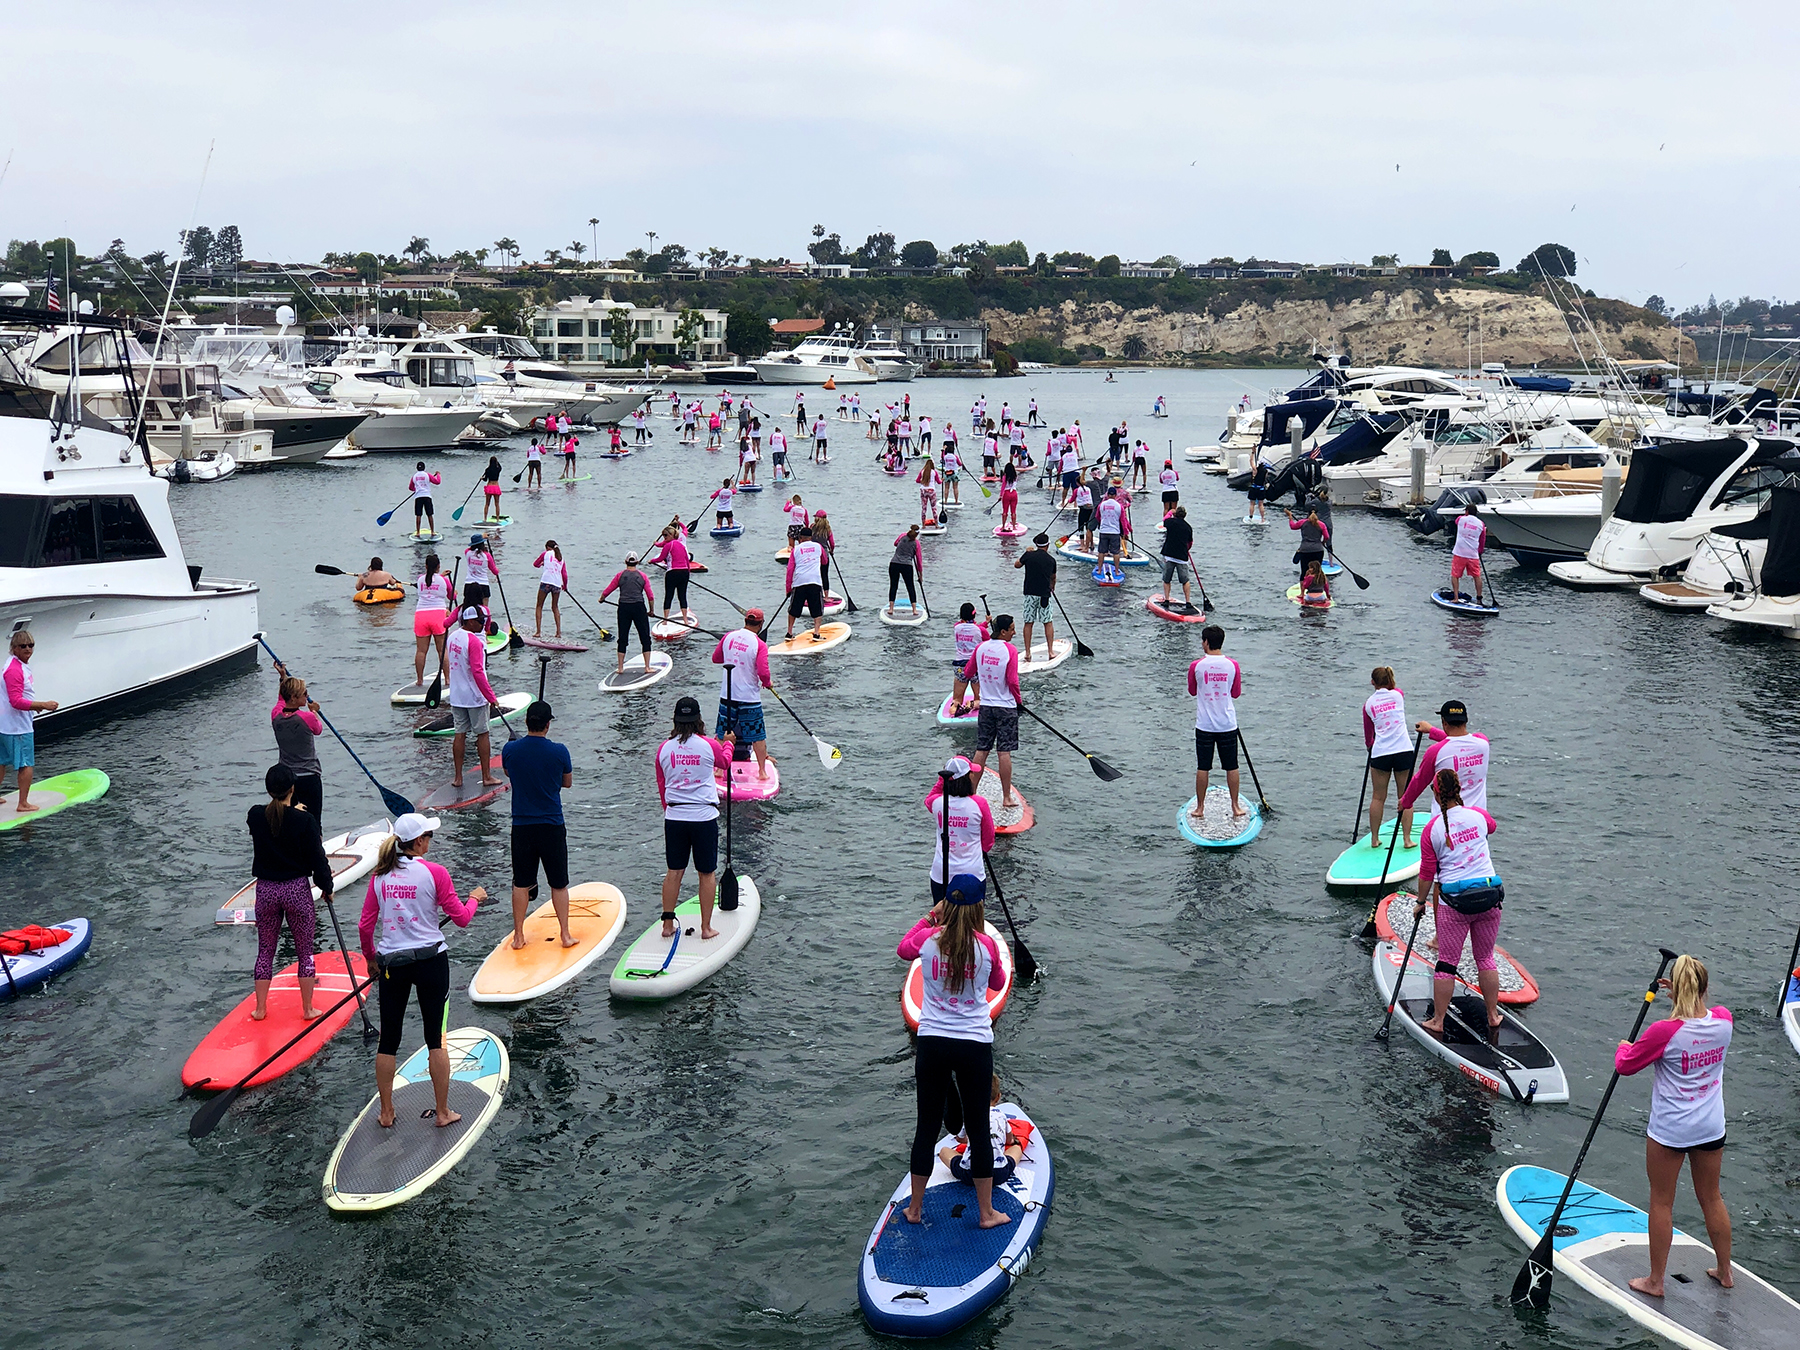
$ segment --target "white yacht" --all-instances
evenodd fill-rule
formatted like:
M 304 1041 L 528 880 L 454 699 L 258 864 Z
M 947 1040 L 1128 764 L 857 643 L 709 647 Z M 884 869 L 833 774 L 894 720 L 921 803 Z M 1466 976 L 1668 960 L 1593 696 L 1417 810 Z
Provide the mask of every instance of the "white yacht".
M 553 408 L 566 411 L 572 421 L 602 425 L 619 423 L 645 404 L 653 390 L 618 386 L 586 376 L 543 358 L 532 343 L 522 336 L 501 334 L 489 326 L 480 333 L 431 334 L 435 338 L 448 340 L 474 357 L 483 389 L 492 388 L 497 380 L 500 387 L 522 397 L 551 399 Z
M 1800 639 L 1800 478 L 1790 475 L 1771 487 L 1768 520 L 1768 535 L 1760 571 L 1753 586 L 1734 596 L 1724 597 L 1706 609 L 1708 615 L 1752 628 L 1772 630 L 1789 639 Z
M 345 405 L 370 414 L 349 439 L 355 448 L 370 452 L 407 452 L 452 445 L 468 434 L 485 409 L 472 401 L 436 407 L 420 401 L 397 370 L 376 368 L 323 366 L 309 370 L 299 390 L 322 406 Z M 263 386 L 263 396 L 291 404 L 292 393 L 279 387 Z
M 1487 502 L 1545 498 L 1599 492 L 1604 468 L 1613 463 L 1625 464 L 1626 458 L 1599 444 L 1580 429 L 1565 423 L 1539 429 L 1524 436 L 1504 436 L 1490 443 L 1488 465 L 1500 460 L 1500 466 L 1487 472 L 1484 464 L 1464 476 L 1443 473 L 1446 465 L 1426 466 L 1426 484 L 1428 500 L 1449 489 L 1480 488 Z M 1380 479 L 1377 500 L 1370 504 L 1379 511 L 1402 512 L 1410 506 L 1411 480 L 1409 471 L 1406 475 Z
M 855 355 L 873 365 L 880 380 L 899 382 L 912 380 L 921 368 L 896 341 L 889 337 L 870 335 L 856 351 Z
M 169 484 L 149 472 L 147 447 L 82 405 L 88 380 L 134 387 L 127 335 L 116 321 L 10 308 L 2 313 L 10 331 L 25 323 L 69 349 L 67 388 L 51 392 L 22 357 L 41 343 L 0 349 L 0 626 L 7 634 L 27 627 L 37 640 L 32 669 L 38 695 L 59 702 L 56 713 L 38 715 L 39 725 L 54 726 L 159 687 L 255 661 L 259 590 L 254 582 L 209 578 L 186 559 L 168 504 Z
M 839 385 L 874 383 L 881 378 L 874 364 L 860 355 L 853 339 L 840 331 L 829 335 L 821 334 L 806 338 L 793 349 L 768 355 L 750 363 L 764 383 L 791 385 L 823 385 L 828 379 Z
M 1748 521 L 1721 526 L 1703 536 L 1680 579 L 1650 582 L 1638 588 L 1640 597 L 1661 608 L 1680 610 L 1702 610 L 1737 596 L 1753 592 L 1758 585 L 1769 541 L 1770 513 L 1766 508 Z

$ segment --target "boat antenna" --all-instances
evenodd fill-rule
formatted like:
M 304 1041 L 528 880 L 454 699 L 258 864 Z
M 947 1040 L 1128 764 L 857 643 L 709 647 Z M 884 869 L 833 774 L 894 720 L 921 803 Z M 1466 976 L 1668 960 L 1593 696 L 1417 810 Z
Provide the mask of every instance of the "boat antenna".
M 154 345 L 146 373 L 143 390 L 138 400 L 137 416 L 132 427 L 131 439 L 142 448 L 147 469 L 152 466 L 147 442 L 143 437 L 143 425 L 149 392 L 158 360 L 160 356 L 187 241 L 193 231 L 204 186 L 209 170 L 215 142 L 209 141 L 208 151 L 205 159 L 187 229 L 178 236 L 178 242 L 183 248 L 178 253 L 173 267 Z

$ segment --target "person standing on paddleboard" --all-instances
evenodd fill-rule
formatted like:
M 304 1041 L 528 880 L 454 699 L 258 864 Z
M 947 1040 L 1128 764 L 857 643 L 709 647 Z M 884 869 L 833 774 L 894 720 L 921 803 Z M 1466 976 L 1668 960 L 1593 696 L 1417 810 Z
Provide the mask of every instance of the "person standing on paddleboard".
M 376 1081 L 380 1101 L 379 1124 L 386 1129 L 394 1124 L 393 1084 L 409 995 L 416 989 L 435 1100 L 435 1124 L 442 1129 L 462 1119 L 448 1104 L 450 1064 L 442 1036 L 447 1027 L 450 972 L 447 949 L 435 916 L 440 909 L 460 927 L 467 928 L 487 892 L 478 886 L 462 901 L 446 868 L 424 859 L 440 820 L 409 812 L 395 820 L 391 836 L 384 840 L 368 884 L 358 927 L 361 949 L 372 970 L 377 970 L 380 1029 L 376 1060 Z
M 733 509 L 734 495 L 733 480 L 728 477 L 722 481 L 722 486 L 710 494 L 709 500 L 713 501 L 715 510 L 715 528 L 729 528 L 735 524 Z
M 1651 1066 L 1654 1072 L 1646 1145 L 1646 1167 L 1650 1189 L 1648 1226 L 1651 1272 L 1628 1282 L 1634 1292 L 1661 1299 L 1673 1234 L 1673 1205 L 1684 1160 L 1690 1164 L 1692 1182 L 1717 1263 L 1705 1273 L 1724 1288 L 1733 1288 L 1730 1220 L 1719 1186 L 1727 1130 L 1723 1097 L 1724 1060 L 1733 1035 L 1733 1016 L 1725 1005 L 1707 1007 L 1708 973 L 1703 963 L 1688 954 L 1676 958 L 1670 977 L 1657 983 L 1671 994 L 1673 1017 L 1650 1024 L 1636 1042 L 1620 1041 L 1615 1054 L 1615 1070 L 1629 1076 Z
M 1177 506 L 1165 523 L 1165 532 L 1161 547 L 1161 574 L 1164 606 L 1171 604 L 1171 584 L 1178 576 L 1183 590 L 1183 608 L 1190 612 L 1194 609 L 1191 599 L 1191 552 L 1193 541 L 1193 529 L 1188 521 L 1185 507 Z
M 295 802 L 296 776 L 280 763 L 268 769 L 264 779 L 269 802 L 248 809 L 247 826 L 252 842 L 258 950 L 253 969 L 255 1005 L 250 1017 L 257 1021 L 265 1020 L 277 948 L 284 918 L 293 938 L 299 964 L 298 981 L 302 1018 L 309 1021 L 321 1015 L 314 1007 L 316 910 L 311 888 L 316 884 L 328 904 L 335 884 L 317 816 Z
M 441 475 L 435 472 L 428 472 L 424 460 L 416 461 L 416 469 L 410 480 L 411 490 L 414 496 L 415 518 L 415 534 L 435 533 L 433 487 L 442 483 Z M 421 519 L 426 524 L 421 527 Z
M 683 620 L 692 622 L 695 616 L 689 606 L 688 593 L 691 558 L 685 542 L 685 530 L 678 523 L 664 527 L 656 551 L 647 559 L 650 563 L 663 565 L 666 569 L 664 580 L 661 620 L 667 621 L 672 602 L 679 601 L 678 615 Z
M 976 701 L 966 698 L 970 685 L 965 674 L 977 647 L 989 638 L 989 626 L 976 620 L 974 603 L 964 602 L 960 608 L 958 620 L 953 627 L 953 638 L 955 653 L 952 664 L 954 673 L 951 712 L 952 717 L 962 717 Z
M 655 759 L 658 794 L 663 807 L 666 872 L 662 887 L 662 937 L 676 937 L 676 912 L 686 868 L 691 859 L 698 876 L 698 896 L 701 912 L 700 939 L 709 941 L 720 935 L 711 925 L 716 889 L 719 801 L 716 771 L 729 772 L 734 736 L 729 732 L 721 741 L 706 736 L 699 702 L 685 695 L 675 704 L 671 736 L 658 749 Z
M 1234 817 L 1242 820 L 1250 813 L 1240 800 L 1240 772 L 1238 766 L 1239 731 L 1234 702 L 1242 693 L 1241 669 L 1235 660 L 1221 655 L 1226 633 L 1214 623 L 1202 630 L 1204 656 L 1190 664 L 1187 681 L 1189 694 L 1196 698 L 1195 742 L 1197 759 L 1195 806 L 1189 817 L 1196 829 L 1202 826 L 1210 772 L 1216 755 L 1225 773 Z
M 1005 988 L 1005 970 L 996 942 L 985 932 L 984 881 L 978 874 L 951 877 L 945 900 L 915 924 L 896 948 L 901 960 L 920 960 L 924 982 L 915 1048 L 916 1124 L 910 1155 L 911 1197 L 903 1212 L 908 1224 L 922 1223 L 922 1204 L 947 1103 L 953 1091 L 977 1121 L 969 1130 L 968 1166 L 979 1207 L 978 1224 L 985 1229 L 1010 1223 L 1010 1217 L 992 1206 L 994 1159 L 991 1139 L 978 1122 L 979 1104 L 989 1093 L 993 1075 L 992 1026 L 985 994 Z
M 533 636 L 541 638 L 541 620 L 543 607 L 547 598 L 552 609 L 556 638 L 561 639 L 559 598 L 569 585 L 568 569 L 557 541 L 548 538 L 543 550 L 534 561 L 533 566 L 541 571 L 536 601 Z
M 465 595 L 474 594 L 476 598 L 475 603 L 485 605 L 491 594 L 491 584 L 498 571 L 498 566 L 485 535 L 477 533 L 471 536 L 470 547 L 464 551 L 465 583 Z
M 1054 639 L 1052 613 L 1052 597 L 1056 588 L 1057 562 L 1050 548 L 1050 537 L 1047 532 L 1040 532 L 1032 538 L 1034 546 L 1013 563 L 1014 570 L 1025 571 L 1021 615 L 1024 626 L 1023 639 L 1027 660 L 1032 648 L 1032 631 L 1036 624 L 1043 623 L 1047 660 L 1054 656 Z
M 925 527 L 935 526 L 939 522 L 939 494 L 938 485 L 940 476 L 935 463 L 930 455 L 926 455 L 915 478 L 920 494 L 921 525 Z
M 449 630 L 449 614 L 451 602 L 450 579 L 441 572 L 439 556 L 431 551 L 424 559 L 425 571 L 415 580 L 416 602 L 413 627 L 416 642 L 415 659 L 415 682 L 422 685 L 428 651 L 435 640 L 440 668 L 443 663 L 446 637 Z
M 34 720 L 38 712 L 54 712 L 60 704 L 52 700 L 35 700 L 33 682 L 29 664 L 35 650 L 35 639 L 29 630 L 21 628 L 11 633 L 8 658 L 1 679 L 6 695 L 0 702 L 0 788 L 3 788 L 7 769 L 15 769 L 19 790 L 16 812 L 21 815 L 39 811 L 40 807 L 29 802 L 29 793 L 34 774 L 35 754 Z
M 943 448 L 940 464 L 942 479 L 945 491 L 945 504 L 954 503 L 960 506 L 960 492 L 959 483 L 962 466 L 953 444 L 947 442 Z M 928 458 L 931 452 L 927 442 L 926 453 Z
M 1019 530 L 1017 517 L 1019 497 L 1017 468 L 1009 462 L 1005 467 L 1001 476 L 1000 500 L 1001 508 L 1001 528 L 1006 529 Z
M 924 806 L 933 821 L 934 857 L 928 874 L 933 903 L 943 903 L 949 878 L 960 876 L 985 877 L 985 856 L 994 846 L 996 835 L 991 805 L 977 792 L 971 762 L 962 756 L 951 757 L 924 800 Z M 946 798 L 949 804 L 949 865 L 947 873 L 944 844 Z
M 889 595 L 886 614 L 894 616 L 898 589 L 903 582 L 909 597 L 909 609 L 916 613 L 918 608 L 915 584 L 915 567 L 921 585 L 923 568 L 922 551 L 919 541 L 920 526 L 911 524 L 906 532 L 894 539 L 894 551 L 888 567 Z
M 812 640 L 820 642 L 824 606 L 823 595 L 828 567 L 827 558 L 823 545 L 815 541 L 811 526 L 802 528 L 791 548 L 786 570 L 786 584 L 789 596 L 786 639 L 792 639 L 796 620 L 804 610 L 812 616 Z
M 461 788 L 467 736 L 475 735 L 480 779 L 484 786 L 496 786 L 500 780 L 493 777 L 490 765 L 491 743 L 488 727 L 490 714 L 499 712 L 499 699 L 490 686 L 485 669 L 486 652 L 483 631 L 486 621 L 483 611 L 475 605 L 461 610 L 459 626 L 447 637 L 445 662 L 454 735 L 452 747 L 454 767 L 452 785 Z
M 482 520 L 484 524 L 502 519 L 501 502 L 502 489 L 500 481 L 503 469 L 498 456 L 490 456 L 490 460 L 483 472 L 484 483 L 483 490 L 484 499 Z
M 1148 461 L 1149 449 L 1146 443 L 1140 439 L 1134 442 L 1132 449 L 1132 474 L 1131 485 L 1134 490 L 1141 487 L 1147 491 L 1149 482 L 1148 473 Z
M 567 434 L 564 438 L 561 449 L 562 465 L 559 474 L 559 481 L 572 481 L 576 478 L 577 454 L 580 440 L 572 434 Z M 613 427 L 613 433 L 617 435 L 617 428 Z
M 1414 730 L 1427 734 L 1434 743 L 1426 750 L 1400 800 L 1399 809 L 1403 812 L 1409 809 L 1425 787 L 1431 784 L 1439 768 L 1452 768 L 1457 772 L 1464 804 L 1484 811 L 1487 807 L 1487 776 L 1492 750 L 1485 734 L 1469 732 L 1467 707 L 1459 700 L 1449 700 L 1440 707 L 1442 730 L 1421 719 Z
M 1180 475 L 1174 468 L 1171 460 L 1166 460 L 1158 476 L 1161 492 L 1161 499 L 1165 518 L 1172 513 L 1179 498 L 1178 484 Z
M 1109 487 L 1105 496 L 1097 505 L 1096 514 L 1098 537 L 1097 566 L 1103 578 L 1116 577 L 1122 568 L 1122 542 L 1126 529 L 1126 510 L 1119 487 Z
M 1301 540 L 1291 560 L 1299 567 L 1303 581 L 1311 563 L 1322 562 L 1330 536 L 1330 530 L 1321 520 L 1316 510 L 1310 510 L 1304 518 L 1296 519 L 1293 512 L 1288 513 L 1290 529 L 1301 531 Z
M 1396 687 L 1395 673 L 1390 666 L 1379 666 L 1372 671 L 1371 682 L 1375 691 L 1366 699 L 1362 709 L 1363 728 L 1372 788 L 1372 796 L 1369 809 L 1370 849 L 1378 849 L 1390 777 L 1396 774 L 1402 795 L 1411 784 L 1416 752 L 1407 734 L 1403 692 Z M 1412 810 L 1403 806 L 1398 812 L 1403 849 L 1410 850 L 1412 846 Z
M 1266 502 L 1271 475 L 1269 466 L 1262 456 L 1260 446 L 1252 450 L 1251 474 L 1247 488 L 1247 498 L 1246 521 L 1254 519 L 1266 524 Z
M 1022 698 L 1019 682 L 1019 654 L 1010 641 L 1015 631 L 1012 616 L 1002 613 L 991 620 L 991 636 L 978 645 L 965 668 L 963 678 L 978 684 L 980 708 L 977 726 L 977 751 L 972 761 L 978 779 L 985 766 L 990 751 L 998 751 L 1003 809 L 1017 808 L 1019 804 L 1012 791 L 1012 754 L 1018 748 L 1018 721 Z
M 525 948 L 524 925 L 531 891 L 536 887 L 540 864 L 550 888 L 563 948 L 578 945 L 569 927 L 569 884 L 567 839 L 560 792 L 572 787 L 572 759 L 566 746 L 549 739 L 548 732 L 553 716 L 550 704 L 538 699 L 526 708 L 527 735 L 502 746 L 502 769 L 511 784 L 511 826 L 513 949 Z
M 1455 771 L 1447 768 L 1437 771 L 1432 784 L 1439 810 L 1422 830 L 1416 913 L 1434 897 L 1438 956 L 1433 982 L 1434 1010 L 1431 1018 L 1419 1024 L 1424 1030 L 1442 1037 L 1465 943 L 1472 945 L 1489 1032 L 1502 1025 L 1498 1004 L 1499 978 L 1494 952 L 1504 896 L 1501 878 L 1496 874 L 1486 839 L 1497 830 L 1497 821 L 1485 810 L 1465 806 Z
M 815 464 L 829 463 L 828 444 L 828 429 L 825 417 L 821 413 L 816 416 L 811 429 L 812 442 L 811 459 Z
M 319 715 L 319 705 L 309 698 L 306 682 L 289 674 L 285 666 L 277 662 L 274 667 L 279 677 L 278 699 L 271 712 L 271 721 L 279 757 L 278 762 L 294 776 L 295 803 L 310 811 L 315 822 L 322 821 L 322 771 L 317 752 L 317 739 L 326 729 Z
M 720 739 L 730 736 L 735 746 L 748 746 L 757 763 L 759 781 L 767 778 L 766 728 L 760 690 L 772 687 L 767 643 L 760 637 L 764 614 L 758 607 L 746 610 L 744 625 L 721 636 L 711 657 L 713 663 L 728 668 L 729 679 L 722 674 L 719 706 L 715 728 Z
M 526 476 L 525 485 L 526 490 L 542 488 L 542 462 L 544 449 L 538 437 L 533 436 L 527 450 Z
M 769 434 L 769 443 L 772 465 L 772 480 L 778 484 L 793 476 L 787 467 L 788 442 L 785 435 L 778 425 L 772 427 Z
M 1487 528 L 1480 519 L 1473 504 L 1465 504 L 1456 521 L 1451 561 L 1451 590 L 1453 599 L 1461 600 L 1460 581 L 1464 574 L 1472 576 L 1476 605 L 1482 605 L 1483 574 L 1481 560 L 1487 540 Z
M 650 589 L 648 577 L 638 567 L 636 554 L 627 555 L 624 566 L 608 583 L 599 598 L 603 604 L 614 590 L 618 591 L 617 610 L 619 625 L 617 640 L 616 672 L 622 675 L 632 627 L 637 629 L 645 674 L 651 674 Z

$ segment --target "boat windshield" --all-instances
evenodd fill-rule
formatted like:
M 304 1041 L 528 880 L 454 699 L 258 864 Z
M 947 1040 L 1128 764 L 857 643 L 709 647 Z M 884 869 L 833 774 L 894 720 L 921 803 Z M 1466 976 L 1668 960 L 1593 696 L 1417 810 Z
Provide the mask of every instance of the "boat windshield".
M 1711 483 L 1746 451 L 1746 444 L 1734 437 L 1702 442 L 1642 446 L 1634 453 L 1632 469 L 1624 484 L 1614 517 L 1637 523 L 1675 523 L 1689 518 Z

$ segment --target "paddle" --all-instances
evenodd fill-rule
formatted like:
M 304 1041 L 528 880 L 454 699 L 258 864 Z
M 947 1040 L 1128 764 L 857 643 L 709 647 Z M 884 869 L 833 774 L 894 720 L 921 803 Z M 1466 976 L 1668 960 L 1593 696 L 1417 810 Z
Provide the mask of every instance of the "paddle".
M 1510 1298 L 1513 1305 L 1542 1310 L 1548 1306 L 1553 1282 L 1554 1238 L 1581 1165 L 1600 1125 L 1604 1113 L 1621 1075 L 1615 1068 L 1590 1125 L 1582 1146 L 1568 1175 L 1564 1190 L 1538 1242 L 1520 1269 L 1512 1287 Z M 1635 1042 L 1655 996 L 1665 970 L 1677 958 L 1677 954 L 1665 948 L 1659 948 L 1660 961 L 1656 974 L 1648 985 L 1628 1039 Z
M 1370 583 L 1339 557 L 1334 550 L 1328 547 L 1326 551 L 1332 559 L 1340 564 L 1351 577 L 1356 586 L 1362 590 L 1368 590 Z
M 1240 728 L 1238 732 L 1238 740 L 1258 794 L 1260 810 L 1266 815 L 1275 814 L 1274 810 L 1264 794 L 1252 759 Z
M 1793 973 L 1796 967 L 1796 963 L 1800 961 L 1800 931 L 1797 931 L 1794 946 L 1787 964 L 1778 993 L 1777 1008 L 1777 1014 L 1779 1018 L 1786 1002 L 1786 995 L 1789 982 L 1795 977 Z
M 440 705 L 447 652 L 447 644 L 440 658 L 439 667 L 426 691 L 424 702 L 426 707 L 435 709 Z M 448 589 L 448 593 L 451 603 L 449 612 L 453 615 L 460 614 L 461 609 L 456 590 L 456 581 L 462 559 L 459 555 L 453 562 L 453 570 Z
M 317 714 L 358 766 L 363 771 L 378 790 L 389 812 L 394 815 L 412 813 L 415 808 L 407 798 L 380 784 L 366 765 L 355 753 L 330 721 L 322 712 Z M 281 664 L 280 659 L 259 631 L 254 636 L 276 663 Z
M 826 550 L 832 569 L 839 577 L 840 584 L 844 586 L 847 612 L 853 614 L 857 612 L 858 608 L 850 594 L 844 574 L 840 566 L 836 562 L 835 555 L 830 546 L 826 545 Z
M 1060 739 L 1082 754 L 1095 774 L 1103 781 L 1115 781 L 1122 777 L 1122 772 L 1081 747 L 1029 708 L 1020 705 L 1018 710 L 1025 713 Z
M 732 826 L 733 776 L 731 765 L 728 760 L 725 776 L 726 796 L 726 832 L 725 867 L 718 880 L 719 908 L 725 912 L 735 911 L 739 904 L 739 880 L 732 864 L 731 848 L 732 838 Z M 731 703 L 731 685 L 732 669 L 729 665 L 725 667 L 725 694 L 727 703 Z M 735 741 L 732 748 L 735 753 Z
M 349 951 L 345 944 L 341 928 L 331 894 L 324 897 L 341 953 L 344 959 L 346 972 L 350 971 Z M 358 995 L 358 1008 L 363 1024 L 363 1036 L 365 1045 L 374 1043 L 380 1034 L 367 1017 L 366 1001 L 362 999 L 352 976 L 353 992 Z
M 600 624 L 591 614 L 579 600 L 574 591 L 570 589 L 565 592 L 566 597 L 570 599 L 597 630 L 602 641 L 610 639 L 613 635 L 611 631 Z
M 545 686 L 548 666 L 552 658 L 548 652 L 540 652 L 538 659 L 540 666 L 540 677 L 537 701 L 542 702 L 544 698 Z
M 494 569 L 492 575 L 502 598 L 503 610 L 507 617 L 509 634 L 508 649 L 515 650 L 522 648 L 525 644 L 523 639 L 514 626 L 510 616 L 510 611 L 503 585 L 498 570 Z
M 1415 916 L 1404 954 L 1396 975 L 1393 993 L 1388 1002 L 1383 1023 L 1375 1035 L 1375 1039 L 1385 1041 L 1389 1040 L 1391 1019 L 1399 998 L 1403 980 L 1409 968 L 1410 959 L 1426 905 L 1432 902 L 1427 898 L 1421 898 L 1415 912 Z
M 1065 624 L 1076 644 L 1076 651 L 1079 656 L 1090 658 L 1094 656 L 1093 650 L 1080 640 L 1061 602 L 1058 593 L 1053 588 L 1052 598 L 1063 617 Z
M 316 573 L 329 576 L 353 576 L 358 574 L 331 565 L 317 564 L 314 569 Z
M 476 491 L 480 489 L 485 481 L 485 474 L 479 479 L 461 505 L 453 511 L 451 518 L 453 522 L 460 521 L 466 507 Z
M 991 856 L 984 852 L 984 863 L 988 877 L 993 883 L 997 898 L 1000 902 L 1003 914 L 1012 937 L 1017 976 L 1028 983 L 1034 982 L 1039 972 L 1038 965 L 1019 935 L 996 874 L 991 864 Z
M 1372 940 L 1377 934 L 1376 917 L 1397 840 L 1401 835 L 1400 810 L 1397 798 L 1396 803 L 1396 814 L 1382 873 L 1377 885 L 1375 899 L 1360 935 L 1363 940 Z M 1424 731 L 1416 733 L 1413 751 L 1415 762 L 1423 739 Z M 1360 835 L 1360 819 L 1357 830 Z
M 774 688 L 770 686 L 769 691 L 801 727 L 803 731 L 814 741 L 822 763 L 826 768 L 834 768 L 842 759 L 841 751 L 824 741 L 811 731 L 799 716 Z
M 1363 804 L 1366 798 L 1371 772 L 1371 757 L 1365 753 L 1365 771 L 1362 781 L 1362 786 L 1359 792 L 1359 801 L 1353 821 L 1353 834 L 1349 845 L 1354 846 L 1360 837 L 1360 828 L 1363 817 Z
M 10 995 L 15 1000 L 20 997 L 19 991 L 8 961 L 4 953 L 0 953 L 0 969 L 4 970 Z
M 394 515 L 414 494 L 411 489 L 393 509 L 379 515 L 376 520 L 378 527 L 385 527 Z

